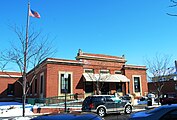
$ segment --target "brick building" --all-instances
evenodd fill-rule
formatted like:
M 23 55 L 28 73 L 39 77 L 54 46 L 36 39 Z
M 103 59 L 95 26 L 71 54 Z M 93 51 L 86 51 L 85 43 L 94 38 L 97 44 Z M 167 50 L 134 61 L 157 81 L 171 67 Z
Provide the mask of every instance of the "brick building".
M 126 60 L 124 56 L 119 57 L 101 54 L 92 54 L 83 52 L 79 50 L 76 57 L 76 60 L 68 60 L 64 59 L 48 58 L 43 61 L 38 67 L 38 73 L 36 78 L 30 87 L 28 97 L 39 98 L 44 98 L 64 95 L 65 91 L 65 86 L 67 89 L 67 93 L 70 94 L 81 93 L 86 95 L 93 94 L 99 89 L 102 94 L 112 94 L 118 92 L 121 96 L 129 93 L 138 96 L 146 95 L 148 91 L 146 75 L 146 67 L 144 66 L 127 65 Z M 28 74 L 28 80 L 30 80 L 31 75 L 32 77 L 33 69 Z M 8 84 L 8 82 L 4 80 L 4 84 Z M 4 87 L 5 86 L 0 86 L 0 89 Z M 16 94 L 13 95 L 16 96 Z
M 157 90 L 157 86 L 159 83 L 162 87 L 163 84 L 162 90 L 161 88 L 160 94 L 173 94 L 171 93 L 176 94 L 177 94 L 177 81 L 175 80 L 171 80 L 167 81 L 155 82 L 149 82 L 148 85 L 149 92 L 153 93 L 157 95 L 158 91 Z
M 0 72 L 0 100 L 4 101 L 6 100 L 10 101 L 8 100 L 14 100 L 15 97 L 19 97 L 17 98 L 21 97 L 22 93 L 22 88 L 20 84 L 16 82 L 18 81 L 16 80 L 18 80 L 22 77 L 21 73 L 17 72 L 11 72 L 3 71 L 5 72 Z M 17 88 L 19 89 L 14 89 Z
M 175 59 L 175 66 L 168 68 L 166 69 L 168 70 L 166 70 L 168 74 L 167 75 L 152 77 L 152 81 L 150 82 L 148 82 L 148 88 L 149 92 L 153 93 L 157 95 L 158 93 L 158 88 L 161 89 L 159 94 L 161 95 L 162 94 L 177 94 L 177 62 Z

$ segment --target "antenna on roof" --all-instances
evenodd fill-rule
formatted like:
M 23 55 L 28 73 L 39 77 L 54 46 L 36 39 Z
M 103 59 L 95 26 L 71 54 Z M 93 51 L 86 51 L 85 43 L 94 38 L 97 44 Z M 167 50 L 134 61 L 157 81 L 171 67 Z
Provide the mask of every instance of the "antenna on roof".
M 177 61 L 175 59 L 175 67 L 177 73 Z
M 78 50 L 78 55 L 82 54 L 83 53 L 81 49 Z

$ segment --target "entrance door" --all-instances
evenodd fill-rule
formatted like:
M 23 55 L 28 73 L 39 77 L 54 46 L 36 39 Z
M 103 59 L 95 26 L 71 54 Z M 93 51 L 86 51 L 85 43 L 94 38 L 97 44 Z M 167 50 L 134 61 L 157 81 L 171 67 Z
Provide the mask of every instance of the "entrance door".
M 104 82 L 102 83 L 101 84 L 101 94 L 109 94 L 109 83 Z

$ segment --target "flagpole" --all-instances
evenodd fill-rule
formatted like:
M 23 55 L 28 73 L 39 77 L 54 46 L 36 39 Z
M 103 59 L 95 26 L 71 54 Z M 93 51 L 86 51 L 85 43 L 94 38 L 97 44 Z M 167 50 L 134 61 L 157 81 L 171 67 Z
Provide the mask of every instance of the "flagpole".
M 23 102 L 23 118 L 25 115 L 25 110 L 26 96 L 27 92 L 26 94 L 26 88 L 27 78 L 26 74 L 27 70 L 27 63 L 26 65 L 27 61 L 28 45 L 28 35 L 29 23 L 30 19 L 29 15 L 30 5 L 30 1 L 28 0 L 28 5 L 27 16 L 26 31 L 26 35 L 25 44 L 24 48 L 25 46 L 24 51 L 24 59 L 23 74 L 23 94 L 22 98 Z

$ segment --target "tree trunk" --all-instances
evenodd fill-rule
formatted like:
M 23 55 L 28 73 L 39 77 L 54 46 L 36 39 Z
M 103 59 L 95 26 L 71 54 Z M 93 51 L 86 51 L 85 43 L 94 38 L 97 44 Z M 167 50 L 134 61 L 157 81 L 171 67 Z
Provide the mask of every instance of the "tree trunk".
M 158 90 L 158 104 L 159 106 L 160 96 L 160 92 Z
M 26 98 L 26 94 L 23 94 L 22 100 L 23 104 L 23 117 L 25 117 L 25 108 Z
M 23 105 L 22 103 L 23 107 L 23 117 L 25 117 L 25 110 L 26 96 L 26 81 L 27 81 L 26 77 L 26 73 L 24 71 L 23 76 L 23 92 L 22 101 Z

